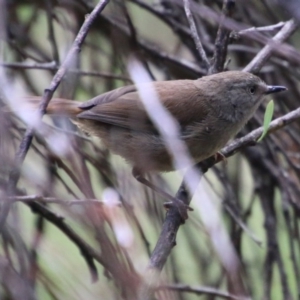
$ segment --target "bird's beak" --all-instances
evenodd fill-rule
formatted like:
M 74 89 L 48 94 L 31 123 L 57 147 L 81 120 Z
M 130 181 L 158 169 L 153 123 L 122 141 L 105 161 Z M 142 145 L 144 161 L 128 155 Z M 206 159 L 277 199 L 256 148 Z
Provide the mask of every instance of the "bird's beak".
M 267 89 L 266 94 L 276 93 L 279 92 L 287 90 L 287 88 L 283 86 L 267 86 Z

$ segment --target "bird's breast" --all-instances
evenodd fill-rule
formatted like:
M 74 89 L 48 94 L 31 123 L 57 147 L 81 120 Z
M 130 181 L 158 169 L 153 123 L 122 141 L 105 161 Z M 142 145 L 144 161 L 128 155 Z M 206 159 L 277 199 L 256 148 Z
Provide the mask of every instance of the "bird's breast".
M 204 123 L 194 124 L 192 129 L 187 129 L 183 135 L 183 139 L 185 142 L 193 159 L 197 163 L 213 155 L 226 145 L 230 139 L 234 137 L 239 130 L 243 127 L 243 124 L 220 119 L 215 122 L 212 122 L 209 124 Z

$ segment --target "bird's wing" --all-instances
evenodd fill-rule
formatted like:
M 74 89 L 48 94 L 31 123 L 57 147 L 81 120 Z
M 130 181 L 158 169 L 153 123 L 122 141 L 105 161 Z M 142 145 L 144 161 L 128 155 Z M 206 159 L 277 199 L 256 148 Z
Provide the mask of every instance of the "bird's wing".
M 145 109 L 135 86 L 126 86 L 101 95 L 86 102 L 79 107 L 85 111 L 76 116 L 81 119 L 88 119 L 128 129 L 152 133 L 157 131 L 155 127 L 152 123 Z M 193 123 L 201 122 L 206 119 L 208 112 L 202 101 L 199 101 L 199 89 L 194 85 L 194 81 L 187 80 L 156 82 L 152 84 L 156 90 L 163 105 L 174 117 L 182 128 Z M 145 84 L 140 88 L 149 89 L 150 84 Z M 164 120 L 161 121 L 163 127 Z
M 84 102 L 80 105 L 80 108 L 85 109 L 83 110 L 89 109 L 95 106 L 102 105 L 113 102 L 119 99 L 123 96 L 127 94 L 133 93 L 137 91 L 136 86 L 132 85 L 131 85 L 123 87 L 119 88 L 118 88 L 108 92 L 104 93 Z
M 97 121 L 101 123 L 107 124 L 128 129 L 135 129 L 145 131 L 153 131 L 154 128 L 138 96 L 137 88 L 133 85 L 120 88 L 100 95 L 84 103 L 80 107 L 84 111 L 76 116 L 80 119 L 87 119 Z

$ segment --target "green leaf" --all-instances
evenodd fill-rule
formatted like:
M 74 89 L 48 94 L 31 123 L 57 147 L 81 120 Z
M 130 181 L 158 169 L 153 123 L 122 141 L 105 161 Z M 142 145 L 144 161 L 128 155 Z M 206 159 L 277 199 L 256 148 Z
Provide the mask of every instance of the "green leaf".
M 268 104 L 266 108 L 266 110 L 264 115 L 264 119 L 263 132 L 259 139 L 258 138 L 257 142 L 263 141 L 262 140 L 266 135 L 268 131 L 270 123 L 271 123 L 274 111 L 274 102 L 272 99 Z

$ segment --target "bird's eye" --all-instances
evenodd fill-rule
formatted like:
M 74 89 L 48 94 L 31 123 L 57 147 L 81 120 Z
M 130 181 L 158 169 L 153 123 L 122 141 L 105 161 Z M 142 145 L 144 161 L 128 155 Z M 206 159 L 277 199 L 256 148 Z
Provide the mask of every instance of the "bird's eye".
M 250 88 L 248 89 L 250 94 L 254 95 L 252 94 L 254 94 L 256 89 L 255 88 L 254 86 L 250 86 L 252 87 L 248 87 Z

